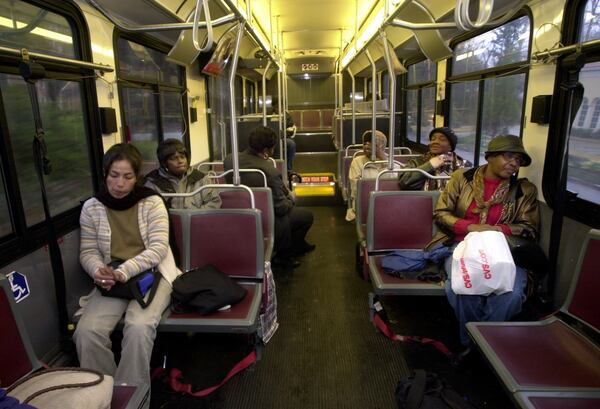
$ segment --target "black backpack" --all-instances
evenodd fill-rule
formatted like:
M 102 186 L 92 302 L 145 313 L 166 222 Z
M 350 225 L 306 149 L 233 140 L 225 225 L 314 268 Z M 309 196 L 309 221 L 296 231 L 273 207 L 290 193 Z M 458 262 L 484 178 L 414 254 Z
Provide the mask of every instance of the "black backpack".
M 436 374 L 417 369 L 413 376 L 402 378 L 398 383 L 395 394 L 399 409 L 477 409 L 465 400 Z

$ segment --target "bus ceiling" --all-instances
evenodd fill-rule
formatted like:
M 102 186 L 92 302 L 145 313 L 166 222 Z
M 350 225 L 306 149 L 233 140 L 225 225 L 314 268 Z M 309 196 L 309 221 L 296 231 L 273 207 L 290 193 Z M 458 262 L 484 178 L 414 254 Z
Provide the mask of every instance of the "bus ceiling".
M 297 65 L 317 63 L 321 68 L 313 74 L 325 75 L 349 68 L 356 76 L 368 76 L 372 66 L 364 53 L 367 49 L 379 69 L 385 68 L 381 36 L 382 31 L 400 60 L 406 61 L 422 55 L 434 62 L 450 57 L 449 41 L 458 34 L 481 27 L 501 24 L 513 16 L 527 1 L 521 0 L 459 0 L 446 2 L 437 0 L 356 0 L 353 7 L 340 0 L 306 0 L 295 2 L 283 0 L 137 0 L 85 0 L 123 31 L 134 32 L 146 32 L 172 45 L 170 60 L 185 65 L 192 63 L 201 51 L 207 51 L 231 25 L 238 21 L 244 21 L 246 32 L 240 47 L 241 68 L 249 72 L 254 70 L 261 76 L 260 67 L 265 67 L 267 58 L 271 60 L 273 71 L 284 61 L 288 62 L 288 74 L 301 75 L 295 70 Z M 261 58 L 256 58 L 259 49 Z

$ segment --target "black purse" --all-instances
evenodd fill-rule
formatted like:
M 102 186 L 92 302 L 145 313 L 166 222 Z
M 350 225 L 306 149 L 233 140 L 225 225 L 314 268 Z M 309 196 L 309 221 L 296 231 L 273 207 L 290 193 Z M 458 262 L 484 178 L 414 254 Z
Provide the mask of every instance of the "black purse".
M 157 290 L 160 279 L 160 272 L 155 268 L 152 269 L 147 270 L 131 278 L 126 283 L 117 282 L 108 290 L 105 289 L 98 285 L 96 285 L 103 296 L 131 300 L 135 299 L 144 310 L 152 301 Z M 110 264 L 115 267 L 121 263 L 119 262 Z M 143 298 L 148 294 L 147 301 Z

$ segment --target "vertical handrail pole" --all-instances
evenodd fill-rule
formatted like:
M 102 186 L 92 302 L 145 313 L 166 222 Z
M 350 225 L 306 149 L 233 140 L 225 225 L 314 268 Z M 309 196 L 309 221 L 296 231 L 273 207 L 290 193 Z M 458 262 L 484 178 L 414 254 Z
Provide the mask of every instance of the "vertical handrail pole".
M 263 104 L 262 108 L 262 118 L 263 126 L 267 127 L 267 123 L 266 112 L 267 112 L 266 105 L 266 76 L 267 72 L 269 69 L 271 64 L 271 60 L 268 60 L 268 61 L 262 76 L 262 100 Z
M 287 169 L 287 145 L 286 141 L 287 137 L 287 124 L 286 115 L 288 111 L 289 106 L 288 101 L 287 75 L 287 68 L 285 63 L 284 65 L 283 78 L 282 78 L 284 97 L 284 106 L 283 119 L 284 127 L 283 125 L 284 130 L 283 148 L 280 152 L 282 152 L 281 159 L 285 161 L 286 167 Z
M 238 25 L 238 30 L 232 58 L 233 59 L 231 69 L 229 75 L 230 98 L 231 122 L 231 139 L 233 172 L 233 184 L 237 186 L 240 184 L 238 148 L 237 133 L 236 106 L 235 108 L 235 77 L 237 69 L 239 50 L 242 36 L 244 32 L 245 21 L 241 21 Z
M 387 39 L 385 32 L 381 31 L 381 37 L 384 48 L 384 56 L 386 63 L 389 76 L 389 108 L 390 112 L 389 121 L 389 157 L 388 169 L 394 169 L 394 150 L 395 128 L 395 112 L 396 100 L 395 96 L 396 88 L 396 79 L 391 57 L 391 52 L 395 52 L 390 49 L 390 45 Z
M 283 150 L 282 137 L 284 130 L 283 124 L 282 99 L 283 95 L 282 90 L 282 67 L 279 67 L 277 74 L 278 88 L 278 112 L 279 134 L 278 132 L 279 138 L 279 149 L 280 155 Z
M 377 74 L 375 62 L 371 56 L 368 50 L 365 50 L 365 53 L 371 65 L 372 77 L 372 90 L 371 95 L 372 101 L 372 142 L 371 140 L 372 150 L 371 159 L 376 161 L 376 140 L 375 136 L 376 128 L 376 107 L 377 83 Z
M 351 104 L 352 110 L 352 144 L 356 144 L 356 123 L 355 125 L 356 117 L 356 111 L 355 107 L 356 95 L 355 78 L 350 68 L 348 66 L 347 70 L 351 78 L 352 94 Z

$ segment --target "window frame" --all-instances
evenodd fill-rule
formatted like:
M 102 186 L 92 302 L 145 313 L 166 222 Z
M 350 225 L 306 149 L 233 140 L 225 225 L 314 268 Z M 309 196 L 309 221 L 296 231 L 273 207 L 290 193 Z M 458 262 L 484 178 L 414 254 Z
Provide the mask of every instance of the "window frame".
M 47 243 L 47 229 L 45 219 L 28 227 L 18 181 L 17 170 L 14 164 L 12 144 L 5 115 L 4 102 L 0 97 L 0 131 L 4 143 L 0 144 L 1 177 L 3 178 L 8 205 L 9 216 L 12 222 L 13 232 L 0 238 L 0 265 L 4 266 L 36 250 Z M 46 69 L 46 78 L 51 79 L 71 80 L 80 83 L 82 111 L 91 177 L 92 192 L 97 191 L 102 178 L 101 159 L 103 151 L 95 79 L 90 77 L 90 70 L 65 63 L 58 64 L 51 61 L 38 61 Z M 59 15 L 65 18 L 72 27 L 74 46 L 77 60 L 92 62 L 91 39 L 86 21 L 79 8 L 74 4 L 56 0 L 22 0 L 25 2 Z M 79 218 L 81 203 L 67 210 L 52 216 L 52 220 L 56 234 L 61 236 L 79 228 Z M 8 74 L 20 75 L 18 67 L 20 57 L 3 54 L 0 58 L 0 72 Z
M 558 193 L 557 183 L 562 165 L 562 152 L 565 140 L 559 140 L 559 136 L 566 130 L 569 124 L 561 119 L 566 115 L 568 107 L 566 101 L 566 93 L 561 86 L 562 82 L 568 78 L 570 73 L 561 63 L 563 59 L 559 59 L 556 70 L 551 119 L 549 125 L 549 132 L 542 181 L 542 191 L 544 199 L 552 210 L 555 206 L 555 201 Z M 600 205 L 577 197 L 577 195 L 567 190 L 564 216 L 595 228 L 600 228 Z M 578 42 L 582 19 L 587 0 L 572 0 L 566 2 L 564 9 L 563 28 L 561 42 L 566 45 L 574 44 Z M 582 49 L 585 63 L 600 62 L 600 45 L 596 45 Z
M 190 134 L 189 109 L 187 99 L 187 73 L 186 68 L 180 66 L 182 83 L 178 86 L 171 83 L 155 81 L 137 77 L 121 76 L 119 59 L 118 46 L 119 39 L 130 41 L 155 50 L 166 55 L 170 50 L 170 46 L 149 35 L 141 33 L 129 33 L 121 30 L 115 26 L 113 33 L 113 48 L 115 55 L 115 69 L 117 81 L 117 87 L 119 95 L 119 107 L 121 119 L 121 125 L 123 129 L 123 142 L 130 142 L 124 128 L 128 125 L 123 104 L 124 100 L 124 89 L 128 88 L 133 89 L 149 89 L 154 91 L 154 100 L 155 104 L 158 140 L 157 144 L 165 140 L 164 133 L 164 127 L 160 95 L 161 91 L 172 92 L 179 92 L 182 105 L 182 111 L 185 131 L 182 137 L 182 141 L 188 150 L 190 150 Z
M 453 51 L 453 57 L 455 49 L 458 44 L 485 33 L 491 31 L 525 16 L 528 17 L 530 25 L 529 30 L 529 42 L 528 47 L 529 51 L 527 60 L 496 67 L 488 68 L 483 70 L 460 74 L 461 75 L 452 75 L 453 63 L 453 58 L 447 58 L 447 73 L 446 82 L 448 82 L 444 104 L 444 126 L 450 127 L 452 91 L 452 82 L 459 82 L 478 81 L 477 117 L 476 121 L 474 155 L 474 166 L 482 165 L 478 163 L 481 152 L 481 137 L 483 118 L 483 104 L 485 97 L 485 80 L 492 78 L 501 77 L 508 73 L 514 75 L 525 74 L 523 101 L 521 112 L 521 125 L 518 137 L 522 138 L 526 116 L 526 106 L 529 75 L 531 60 L 531 53 L 533 44 L 534 28 L 533 15 L 529 6 L 525 6 L 512 17 L 512 18 L 501 25 L 490 28 L 485 28 L 466 33 L 453 39 L 450 43 L 450 47 Z

